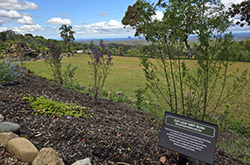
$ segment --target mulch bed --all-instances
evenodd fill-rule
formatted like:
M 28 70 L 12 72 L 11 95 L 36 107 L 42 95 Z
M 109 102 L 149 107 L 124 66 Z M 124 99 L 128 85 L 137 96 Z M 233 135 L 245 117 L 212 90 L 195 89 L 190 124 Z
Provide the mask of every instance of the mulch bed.
M 104 99 L 99 99 L 95 102 L 92 96 L 75 91 L 71 89 L 66 89 L 51 83 L 44 78 L 36 76 L 32 74 L 27 74 L 19 79 L 15 84 L 0 86 L 0 112 L 5 118 L 8 121 L 17 123 L 21 125 L 19 136 L 25 137 L 31 141 L 39 150 L 44 147 L 51 147 L 57 151 L 66 165 L 85 158 L 89 157 L 92 164 L 120 164 L 124 163 L 135 164 L 162 164 L 159 159 L 165 156 L 167 161 L 163 164 L 177 164 L 178 154 L 158 146 L 160 127 L 149 114 L 143 112 L 132 108 L 124 104 L 111 102 Z M 31 96 L 36 97 L 43 96 L 66 103 L 76 103 L 82 106 L 89 107 L 87 114 L 93 113 L 93 117 L 83 118 L 64 116 L 60 118 L 44 116 L 36 116 L 31 113 L 35 110 L 25 101 L 20 100 L 24 96 Z M 215 164 L 247 164 L 235 158 L 221 149 L 217 149 L 215 157 Z M 23 164 L 19 161 L 15 157 L 4 148 L 0 148 L 0 164 L 8 161 L 14 164 Z M 190 159 L 190 164 L 205 164 L 196 160 Z M 218 135 L 223 137 L 223 134 Z M 16 159 L 11 161 L 9 159 Z

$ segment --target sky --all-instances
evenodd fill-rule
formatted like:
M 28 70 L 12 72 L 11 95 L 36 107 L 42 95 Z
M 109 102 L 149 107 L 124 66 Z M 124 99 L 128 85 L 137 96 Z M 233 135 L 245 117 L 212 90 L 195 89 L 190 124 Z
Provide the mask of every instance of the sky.
M 0 31 L 11 30 L 21 34 L 30 33 L 34 35 L 41 35 L 47 38 L 60 39 L 59 28 L 62 24 L 71 25 L 75 34 L 75 39 L 114 38 L 126 38 L 130 36 L 133 37 L 135 32 L 132 28 L 124 28 L 121 21 L 124 16 L 128 6 L 134 4 L 137 0 L 0 0 Z M 234 33 L 245 32 L 250 32 L 249 27 L 241 28 L 238 26 L 234 26 L 229 28 Z M 243 0 L 222 0 L 227 9 L 232 3 L 238 3 Z M 158 12 L 156 16 L 158 18 L 162 17 L 162 13 Z M 151 0 L 151 2 L 157 2 L 157 0 Z

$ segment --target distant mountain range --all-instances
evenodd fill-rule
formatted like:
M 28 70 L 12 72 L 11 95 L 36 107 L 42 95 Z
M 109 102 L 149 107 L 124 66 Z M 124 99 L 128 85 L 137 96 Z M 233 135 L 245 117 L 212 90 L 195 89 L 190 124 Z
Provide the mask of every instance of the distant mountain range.
M 237 40 L 241 40 L 250 39 L 250 32 L 248 33 L 233 33 L 234 39 Z
M 118 43 L 128 45 L 135 44 L 139 44 L 143 45 L 148 44 L 151 42 L 147 42 L 144 38 L 126 37 L 128 38 L 105 38 L 103 39 L 105 43 Z M 243 40 L 250 39 L 250 33 L 233 33 L 234 39 L 234 40 L 238 41 Z M 88 43 L 92 41 L 96 44 L 98 44 L 100 40 L 101 39 L 77 39 L 76 42 L 79 42 Z M 191 41 L 197 41 L 197 36 L 190 36 L 189 39 Z

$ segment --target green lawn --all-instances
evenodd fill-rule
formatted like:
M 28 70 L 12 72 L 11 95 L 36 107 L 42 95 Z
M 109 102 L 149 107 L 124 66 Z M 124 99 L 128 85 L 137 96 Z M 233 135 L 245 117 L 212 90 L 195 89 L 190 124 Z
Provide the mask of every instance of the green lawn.
M 143 72 L 140 67 L 139 65 L 140 61 L 138 58 L 130 57 L 114 57 L 113 65 L 110 73 L 106 81 L 105 88 L 107 90 L 118 91 L 122 91 L 127 95 L 133 95 L 133 90 L 134 90 L 139 87 L 144 87 L 145 85 L 145 80 Z M 89 86 L 91 83 L 91 79 L 90 70 L 88 64 L 89 57 L 85 54 L 78 54 L 73 57 L 67 58 L 62 59 L 63 67 L 66 65 L 71 63 L 73 65 L 79 67 L 76 71 L 76 75 L 75 80 L 79 83 L 84 86 Z M 25 67 L 26 66 L 32 71 L 36 74 L 47 78 L 52 78 L 52 74 L 46 65 L 44 61 L 37 61 L 33 62 L 29 62 L 25 63 Z

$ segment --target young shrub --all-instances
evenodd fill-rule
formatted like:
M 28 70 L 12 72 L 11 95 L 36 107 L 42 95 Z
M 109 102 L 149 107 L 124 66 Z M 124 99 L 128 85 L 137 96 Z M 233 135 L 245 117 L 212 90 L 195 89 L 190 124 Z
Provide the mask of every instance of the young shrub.
M 16 79 L 19 75 L 20 76 L 23 71 L 23 70 L 18 64 L 14 63 L 11 61 L 4 61 L 6 62 L 1 62 L 0 65 L 0 82 L 4 82 L 10 84 L 8 83 L 13 83 Z
M 54 42 L 48 42 L 46 45 L 49 50 L 50 54 L 49 55 L 45 60 L 45 63 L 49 66 L 52 71 L 53 75 L 55 81 L 61 85 L 63 84 L 63 81 L 61 69 L 61 61 L 63 56 L 61 55 L 62 51 L 60 47 Z
M 94 95 L 95 100 L 96 100 L 103 87 L 104 87 L 105 81 L 110 71 L 112 64 L 113 66 L 112 59 L 112 58 L 109 50 L 107 49 L 105 44 L 101 42 L 100 42 L 99 46 L 92 46 L 94 47 L 90 48 L 91 52 L 88 53 L 91 59 L 88 63 L 90 67 L 92 76 L 94 81 L 92 87 L 93 85 L 93 89 L 92 91 Z
M 73 65 L 70 64 L 66 65 L 66 69 L 63 74 L 63 82 L 64 86 L 72 88 L 76 87 L 75 86 L 73 77 L 75 76 L 75 72 L 77 68 L 76 66 L 71 66 Z
M 138 89 L 134 90 L 134 92 L 136 99 L 135 104 L 138 109 L 142 109 L 143 102 L 145 101 L 144 94 L 145 96 L 145 90 L 147 89 L 137 88 Z

